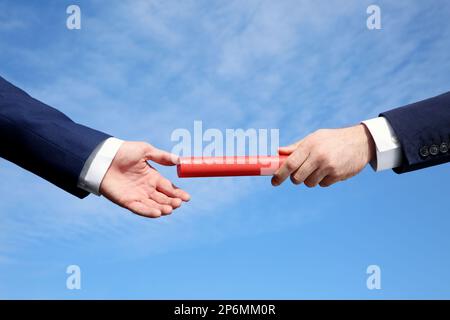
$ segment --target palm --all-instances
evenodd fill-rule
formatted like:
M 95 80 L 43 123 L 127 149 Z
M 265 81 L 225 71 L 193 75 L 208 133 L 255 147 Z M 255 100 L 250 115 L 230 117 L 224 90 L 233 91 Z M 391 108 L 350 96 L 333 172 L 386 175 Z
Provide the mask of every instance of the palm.
M 179 207 L 183 201 L 189 200 L 189 195 L 182 190 L 175 187 L 170 181 L 165 178 L 155 169 L 147 163 L 147 160 L 152 160 L 165 165 L 174 165 L 177 160 L 173 155 L 157 149 L 145 143 L 135 142 L 125 142 L 119 150 L 103 180 L 100 189 L 101 193 L 111 201 L 140 215 L 148 217 L 158 217 L 162 215 L 170 214 L 174 209 Z

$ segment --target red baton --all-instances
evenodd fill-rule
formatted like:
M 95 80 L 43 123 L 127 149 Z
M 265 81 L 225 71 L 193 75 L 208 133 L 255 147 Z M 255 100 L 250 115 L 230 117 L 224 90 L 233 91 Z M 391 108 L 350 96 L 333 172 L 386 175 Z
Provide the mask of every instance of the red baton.
M 213 177 L 236 176 L 249 176 L 272 175 L 281 165 L 288 156 L 281 155 L 279 156 L 243 156 L 221 157 L 184 157 L 180 158 L 180 162 L 177 166 L 178 177 L 182 178 L 193 177 Z

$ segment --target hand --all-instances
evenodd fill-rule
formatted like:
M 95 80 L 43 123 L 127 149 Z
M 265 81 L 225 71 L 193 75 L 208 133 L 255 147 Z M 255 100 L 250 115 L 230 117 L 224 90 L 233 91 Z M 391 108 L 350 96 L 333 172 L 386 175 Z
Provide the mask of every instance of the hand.
M 339 181 L 345 180 L 357 174 L 372 160 L 375 155 L 375 147 L 373 139 L 365 125 L 361 124 L 356 126 L 342 129 L 321 129 L 294 144 L 279 149 L 279 153 L 289 155 L 289 156 L 283 164 L 275 173 L 272 179 L 272 185 L 279 186 L 289 175 L 294 184 L 299 184 L 303 183 L 309 187 L 314 187 L 318 185 L 325 187 L 329 186 Z
M 157 170 L 146 162 L 150 160 L 160 164 L 169 166 L 177 164 L 179 158 L 174 155 L 156 148 L 144 142 L 124 142 L 118 151 L 100 186 L 100 193 L 111 201 L 141 216 L 154 218 L 169 214 L 181 205 L 182 201 L 188 201 L 190 198 L 189 194 L 173 185 L 170 181 L 159 174 Z

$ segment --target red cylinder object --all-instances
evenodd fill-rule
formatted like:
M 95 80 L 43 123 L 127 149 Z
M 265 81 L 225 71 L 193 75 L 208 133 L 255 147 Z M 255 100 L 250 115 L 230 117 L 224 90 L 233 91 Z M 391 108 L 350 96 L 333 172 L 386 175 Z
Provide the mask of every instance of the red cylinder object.
M 280 155 L 282 156 L 244 156 L 222 157 L 184 157 L 180 158 L 180 162 L 177 166 L 177 173 L 179 178 L 196 177 L 213 177 L 236 176 L 249 176 L 272 175 L 281 165 L 288 156 Z

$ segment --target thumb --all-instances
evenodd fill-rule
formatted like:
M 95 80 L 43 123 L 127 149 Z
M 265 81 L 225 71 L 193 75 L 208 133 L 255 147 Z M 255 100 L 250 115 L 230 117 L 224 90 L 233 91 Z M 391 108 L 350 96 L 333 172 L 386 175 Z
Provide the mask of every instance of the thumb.
M 285 146 L 278 148 L 278 153 L 281 155 L 288 155 L 295 151 L 297 148 L 299 144 L 299 142 L 296 142 L 296 143 L 286 146 Z
M 145 154 L 145 159 L 153 161 L 159 164 L 167 166 L 171 166 L 175 165 L 179 163 L 179 157 L 171 153 L 161 150 L 150 145 L 148 145 L 147 150 Z

